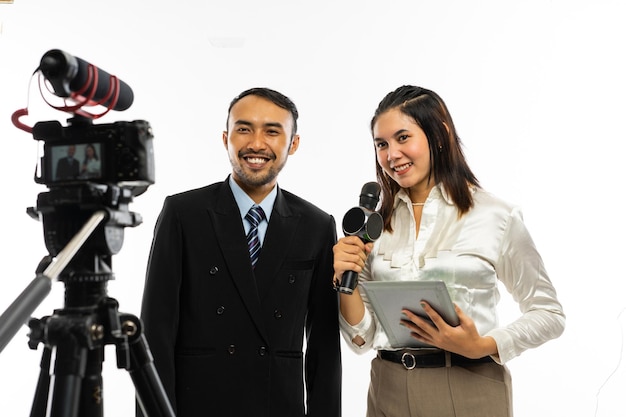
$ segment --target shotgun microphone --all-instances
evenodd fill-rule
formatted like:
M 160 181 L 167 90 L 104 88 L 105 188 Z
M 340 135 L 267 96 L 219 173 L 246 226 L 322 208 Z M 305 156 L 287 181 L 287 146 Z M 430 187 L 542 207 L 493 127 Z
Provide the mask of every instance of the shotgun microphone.
M 383 230 L 383 220 L 381 214 L 375 211 L 379 200 L 380 188 L 378 182 L 368 182 L 362 188 L 359 201 L 359 206 L 351 208 L 345 215 L 343 219 L 342 226 L 343 231 L 346 236 L 358 236 L 365 243 L 374 241 L 379 238 Z M 341 281 L 338 287 L 338 291 L 347 294 L 352 294 L 358 283 L 358 274 L 354 271 L 345 271 L 341 278 Z
M 133 91 L 127 84 L 97 67 L 81 59 L 59 49 L 54 49 L 45 53 L 41 59 L 39 69 L 52 86 L 55 94 L 60 97 L 70 97 L 72 93 L 85 97 L 91 94 L 90 99 L 95 102 L 104 101 L 99 104 L 117 111 L 122 111 L 127 109 L 132 105 L 134 97 Z

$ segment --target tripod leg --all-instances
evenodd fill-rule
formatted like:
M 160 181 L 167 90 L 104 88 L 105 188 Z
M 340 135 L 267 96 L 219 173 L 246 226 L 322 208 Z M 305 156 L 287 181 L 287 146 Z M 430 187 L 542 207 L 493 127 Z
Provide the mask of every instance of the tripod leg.
M 83 377 L 80 392 L 80 399 L 79 416 L 99 417 L 103 417 L 103 391 L 102 364 L 104 360 L 104 347 L 98 347 L 88 352 L 87 361 L 84 378 Z
M 136 342 L 130 344 L 130 358 L 131 366 L 129 371 L 137 392 L 137 398 L 140 406 L 145 415 L 149 417 L 175 417 L 175 414 L 159 377 L 153 362 L 152 356 L 149 350 L 145 337 L 142 333 Z
M 128 338 L 129 356 L 126 352 L 118 351 L 119 357 L 127 357 L 129 360 L 127 367 L 136 390 L 137 401 L 144 416 L 149 417 L 175 417 L 175 413 L 172 407 L 153 362 L 153 358 L 148 346 L 148 344 L 142 329 L 142 323 L 137 317 L 130 315 L 123 315 L 121 318 L 122 326 Z
M 42 358 L 40 365 L 40 373 L 37 384 L 30 417 L 45 417 L 47 410 L 48 396 L 50 384 L 50 375 L 49 375 L 52 351 L 49 347 L 44 347 Z
M 81 385 L 85 373 L 87 358 L 87 348 L 81 347 L 73 337 L 68 337 L 58 345 L 56 350 L 54 374 L 55 372 L 53 397 L 51 407 L 51 417 L 78 417 Z

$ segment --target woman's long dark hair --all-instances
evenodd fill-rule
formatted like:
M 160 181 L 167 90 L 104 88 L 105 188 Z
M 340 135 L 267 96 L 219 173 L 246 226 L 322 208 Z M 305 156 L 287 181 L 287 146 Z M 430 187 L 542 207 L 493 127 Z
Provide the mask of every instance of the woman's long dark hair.
M 87 148 L 91 148 L 93 152 L 93 159 L 98 160 L 99 160 L 98 154 L 96 149 L 94 145 L 92 144 L 87 144 L 85 148 L 85 152 L 84 161 L 85 165 L 88 161 L 88 157 L 86 153 Z
M 468 212 L 473 205 L 473 198 L 469 186 L 479 187 L 479 182 L 467 164 L 462 148 L 461 140 L 457 134 L 452 119 L 445 103 L 435 92 L 421 87 L 405 85 L 387 94 L 378 105 L 370 126 L 372 133 L 379 116 L 386 111 L 396 108 L 414 120 L 424 132 L 427 137 L 430 151 L 431 167 L 430 178 L 434 179 L 435 183 L 441 183 L 459 211 L 460 216 Z M 394 199 L 400 187 L 394 180 L 390 178 L 376 160 L 376 174 L 382 193 L 380 212 L 384 220 L 384 229 L 392 232 L 391 221 Z

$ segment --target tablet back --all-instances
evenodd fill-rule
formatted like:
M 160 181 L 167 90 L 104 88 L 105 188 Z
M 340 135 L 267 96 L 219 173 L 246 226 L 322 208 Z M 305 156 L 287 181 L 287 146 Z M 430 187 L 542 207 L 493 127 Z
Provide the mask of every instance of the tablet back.
M 406 317 L 401 313 L 401 309 L 407 309 L 424 318 L 430 320 L 420 304 L 422 300 L 428 302 L 442 317 L 447 323 L 453 326 L 457 326 L 459 321 L 444 281 L 365 281 L 360 283 L 366 294 L 392 346 L 396 348 L 427 347 L 432 347 L 411 337 L 409 329 L 399 324 Z

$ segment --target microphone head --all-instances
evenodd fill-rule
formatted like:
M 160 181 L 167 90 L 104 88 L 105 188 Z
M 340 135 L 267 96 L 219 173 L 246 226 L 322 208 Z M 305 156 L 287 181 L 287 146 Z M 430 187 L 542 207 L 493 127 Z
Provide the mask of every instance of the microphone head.
M 77 75 L 79 67 L 76 58 L 66 52 L 56 49 L 47 52 L 42 57 L 40 61 L 39 69 L 46 79 L 50 82 L 55 94 L 60 97 L 70 97 L 71 92 L 70 83 Z
M 362 207 L 354 207 L 345 214 L 343 219 L 342 226 L 343 231 L 346 236 L 358 236 L 365 242 L 371 242 L 377 240 L 381 235 L 383 231 L 384 223 L 380 213 L 365 209 Z
M 381 191 L 380 185 L 376 182 L 367 182 L 362 188 L 359 201 L 359 205 L 369 210 L 374 211 L 379 201 L 380 189 Z

